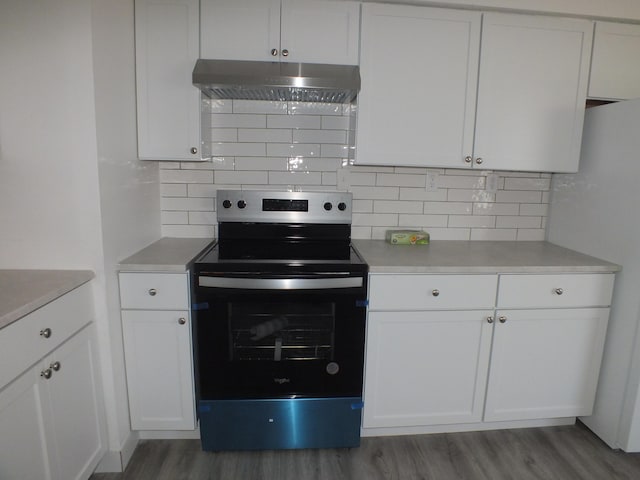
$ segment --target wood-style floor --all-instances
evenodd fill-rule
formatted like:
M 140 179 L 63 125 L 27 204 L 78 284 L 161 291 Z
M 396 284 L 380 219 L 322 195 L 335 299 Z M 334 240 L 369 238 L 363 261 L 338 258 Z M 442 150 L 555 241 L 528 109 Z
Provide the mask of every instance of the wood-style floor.
M 532 479 L 555 480 L 640 480 L 640 454 L 629 454 L 612 450 L 580 423 L 572 426 L 430 435 L 364 438 L 360 448 L 344 449 L 243 452 L 202 452 L 198 440 L 148 440 L 140 442 L 126 471 L 121 474 L 94 474 L 90 480 L 341 480 L 376 480 L 381 479 L 414 480 L 528 480 Z

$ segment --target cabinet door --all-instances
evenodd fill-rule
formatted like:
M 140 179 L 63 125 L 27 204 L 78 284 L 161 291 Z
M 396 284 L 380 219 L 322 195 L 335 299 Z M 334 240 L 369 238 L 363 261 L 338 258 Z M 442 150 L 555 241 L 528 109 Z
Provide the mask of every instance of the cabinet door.
M 138 154 L 140 159 L 157 160 L 200 160 L 200 92 L 192 83 L 191 73 L 199 56 L 199 0 L 135 0 L 137 112 L 138 116 Z
M 593 98 L 608 99 L 627 99 L 640 98 L 640 25 L 621 24 L 606 22 L 596 22 L 588 96 Z
M 39 377 L 40 368 L 33 368 L 0 391 L 0 479 L 31 480 L 36 479 L 49 480 L 56 478 L 53 471 L 55 467 L 51 464 L 50 457 L 45 439 L 48 431 L 45 425 L 45 419 L 49 418 L 42 408 L 42 384 L 44 380 Z
M 365 377 L 363 427 L 411 426 L 474 422 L 481 421 L 491 338 L 491 325 L 487 320 L 493 311 L 447 311 L 443 312 L 370 312 L 368 317 Z
M 361 67 L 362 87 L 358 99 L 358 123 L 356 131 L 356 164 L 366 164 L 424 166 L 469 167 L 464 158 L 471 155 L 472 149 L 480 35 L 481 13 L 428 8 L 365 4 L 362 8 L 361 49 Z
M 104 434 L 102 394 L 100 390 L 100 382 L 96 375 L 98 370 L 97 357 L 92 337 L 93 326 L 83 330 L 51 354 L 43 364 L 43 369 L 51 368 L 52 377 L 45 381 L 44 396 L 50 407 L 53 438 L 52 442 L 55 447 L 60 479 L 78 480 L 88 478 L 95 468 L 106 450 L 106 441 Z
M 201 0 L 201 58 L 216 59 L 249 60 L 278 60 L 280 48 L 280 0 Z M 272 55 L 274 48 L 277 53 Z
M 497 311 L 493 340 L 484 421 L 501 421 L 591 415 L 600 367 L 609 311 L 606 307 L 589 309 L 527 310 L 501 310 Z
M 124 310 L 122 314 L 124 343 L 131 422 L 132 430 L 195 430 L 195 415 L 191 348 L 189 311 L 130 311 Z
M 289 52 L 280 59 L 284 61 L 332 64 L 345 64 L 358 65 L 358 57 L 360 8 L 358 2 L 342 2 L 319 0 L 282 0 L 281 31 L 281 53 Z
M 482 168 L 495 169 L 570 172 L 577 172 L 581 140 L 592 39 L 592 22 L 585 20 L 564 19 L 535 16 L 486 13 L 483 18 L 482 42 L 475 135 L 474 158 L 482 158 Z

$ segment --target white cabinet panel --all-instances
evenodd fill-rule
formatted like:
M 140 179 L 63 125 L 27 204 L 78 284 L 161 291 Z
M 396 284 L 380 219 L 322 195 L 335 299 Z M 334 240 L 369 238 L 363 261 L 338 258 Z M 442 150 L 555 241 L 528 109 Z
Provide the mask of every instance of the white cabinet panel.
M 369 296 L 370 310 L 400 310 L 449 309 L 492 308 L 495 303 L 497 284 L 497 275 L 432 275 L 410 274 L 376 274 L 370 276 Z
M 593 98 L 608 99 L 627 99 L 640 98 L 640 25 L 622 24 L 596 21 L 588 96 Z
M 335 64 L 358 64 L 359 28 L 359 4 L 354 2 L 319 0 L 204 0 L 201 3 L 201 54 L 203 58 L 241 60 L 322 63 Z
M 341 2 L 317 0 L 308 1 L 294 0 L 282 0 L 281 29 L 281 51 L 289 51 L 286 61 L 316 63 L 358 65 L 359 39 L 360 5 L 356 2 Z
M 593 407 L 609 312 L 607 308 L 593 309 L 543 310 L 499 310 L 495 316 L 499 319 L 495 324 L 484 421 L 501 421 L 590 415 Z
M 189 309 L 188 277 L 185 273 L 168 274 L 144 273 L 120 273 L 120 295 L 122 308 L 143 309 Z
M 199 0 L 135 0 L 136 73 L 138 129 L 138 155 L 140 159 L 155 160 L 182 160 L 195 161 L 200 160 L 200 91 L 192 85 L 191 74 L 199 54 Z
M 614 280 L 614 274 L 575 274 L 555 275 L 501 275 L 498 302 L 498 308 L 524 308 L 528 307 L 543 308 L 558 308 L 596 306 L 608 306 L 611 302 Z
M 593 30 L 591 21 L 534 16 L 487 13 L 483 15 L 482 43 L 474 147 L 474 159 L 483 158 L 482 168 L 495 169 L 565 172 L 575 172 L 578 168 Z
M 45 439 L 47 429 L 41 404 L 41 384 L 38 380 L 39 370 L 31 369 L 4 389 L 0 390 L 0 478 L 18 480 L 50 480 L 54 478 Z
M 362 88 L 358 100 L 358 123 L 356 131 L 356 163 L 363 164 L 468 167 L 464 157 L 472 154 L 472 149 L 480 41 L 481 13 L 418 7 L 366 4 L 362 6 L 361 65 Z
M 201 5 L 200 29 L 201 33 L 201 57 L 209 59 L 251 60 L 263 60 L 278 59 L 278 54 L 272 57 L 271 50 L 280 48 L 280 0 L 202 0 Z
M 167 430 L 195 429 L 195 416 L 189 311 L 122 311 L 124 343 L 132 430 L 154 429 Z
M 365 401 L 363 424 L 365 428 L 378 427 L 432 425 L 455 423 L 476 422 L 481 421 L 491 337 L 491 325 L 486 321 L 493 311 L 474 311 L 454 312 L 370 312 L 368 320 L 366 374 L 364 395 Z

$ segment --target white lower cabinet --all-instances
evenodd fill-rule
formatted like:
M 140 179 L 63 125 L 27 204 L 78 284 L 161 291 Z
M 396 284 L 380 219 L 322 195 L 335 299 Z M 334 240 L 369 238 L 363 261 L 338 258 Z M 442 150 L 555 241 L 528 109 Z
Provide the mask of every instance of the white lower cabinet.
M 368 315 L 363 424 L 364 429 L 395 428 L 393 434 L 402 433 L 402 428 L 468 424 L 486 425 L 490 422 L 541 420 L 589 415 L 593 407 L 606 331 L 613 285 L 613 274 L 483 275 L 371 274 L 370 279 L 370 310 Z M 392 285 L 407 287 L 396 291 L 392 291 Z M 459 298 L 457 310 L 453 300 Z
M 367 357 L 365 391 L 365 404 L 363 426 L 368 427 L 382 427 L 428 425 L 477 422 L 481 421 L 491 340 L 491 325 L 485 320 L 493 311 L 468 311 L 422 312 L 370 312 L 368 320 Z
M 120 273 L 120 289 L 125 357 L 131 426 L 132 430 L 192 430 L 196 428 L 189 300 L 188 273 L 128 273 Z
M 497 421 L 568 417 L 591 414 L 596 389 L 609 313 L 609 308 L 583 309 L 503 310 L 497 310 L 491 358 L 491 362 L 484 421 Z
M 101 388 L 97 373 L 98 369 L 94 327 L 90 324 L 68 338 L 59 337 L 53 350 L 5 386 L 0 385 L 0 478 L 15 480 L 79 480 L 89 478 L 106 450 L 106 439 Z M 66 316 L 82 316 L 85 324 L 91 319 L 80 305 L 74 304 L 74 308 L 65 312 Z M 54 339 L 58 331 L 56 317 L 47 315 L 52 333 L 50 339 Z M 30 331 L 29 319 L 21 326 L 22 319 L 9 326 L 13 330 L 19 330 L 25 324 Z M 55 301 L 37 312 L 54 312 Z M 33 342 L 41 342 L 39 332 L 34 329 Z M 76 291 L 89 295 L 91 290 L 87 287 L 81 287 Z M 2 335 L 15 333 L 1 331 Z M 78 294 L 72 292 L 71 299 Z

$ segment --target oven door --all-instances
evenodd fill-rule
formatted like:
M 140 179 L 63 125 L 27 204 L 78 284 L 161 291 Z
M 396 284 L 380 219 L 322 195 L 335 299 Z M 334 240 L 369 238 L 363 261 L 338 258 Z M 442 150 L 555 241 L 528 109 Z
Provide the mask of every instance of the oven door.
M 197 276 L 194 280 L 194 349 L 196 365 L 196 380 L 199 399 L 233 399 L 361 396 L 362 388 L 366 309 L 366 275 L 334 276 L 323 274 L 296 278 L 241 276 Z

